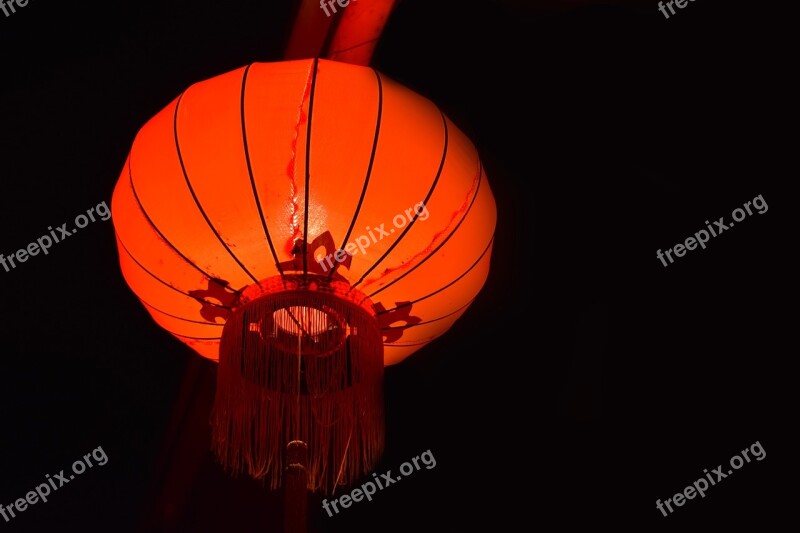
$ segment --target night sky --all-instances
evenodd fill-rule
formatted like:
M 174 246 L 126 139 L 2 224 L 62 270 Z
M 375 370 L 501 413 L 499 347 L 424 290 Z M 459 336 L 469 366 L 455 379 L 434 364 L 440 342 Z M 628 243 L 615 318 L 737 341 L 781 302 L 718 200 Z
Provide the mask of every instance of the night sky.
M 794 476 L 790 432 L 796 424 L 796 387 L 791 380 L 797 342 L 779 338 L 796 329 L 794 304 L 781 271 L 792 262 L 796 236 L 782 235 L 791 205 L 779 186 L 797 178 L 778 158 L 789 150 L 786 87 L 797 60 L 786 60 L 788 33 L 776 26 L 784 18 L 757 3 L 690 2 L 667 20 L 654 1 L 498 1 L 402 0 L 388 23 L 371 66 L 433 101 L 472 139 L 482 158 L 499 210 L 490 276 L 473 305 L 446 335 L 386 372 L 387 446 L 379 474 L 429 450 L 438 463 L 329 518 L 314 495 L 308 508 L 311 531 L 561 530 L 644 522 L 637 530 L 687 530 L 699 524 L 773 524 L 797 490 L 779 488 Z M 0 265 L 0 504 L 7 506 L 99 446 L 108 458 L 7 522 L 0 515 L 0 531 L 243 532 L 282 531 L 282 498 L 251 480 L 227 477 L 209 450 L 208 412 L 214 397 L 216 368 L 157 326 L 127 287 L 120 272 L 112 222 L 99 220 L 8 272 Z M 288 1 L 30 2 L 9 16 L 0 12 L 0 252 L 6 256 L 110 198 L 137 130 L 189 85 L 257 61 L 280 61 L 291 26 L 294 5 Z M 665 518 L 652 508 L 758 440 L 767 453 Z M 768 206 L 666 267 L 655 256 L 760 195 Z

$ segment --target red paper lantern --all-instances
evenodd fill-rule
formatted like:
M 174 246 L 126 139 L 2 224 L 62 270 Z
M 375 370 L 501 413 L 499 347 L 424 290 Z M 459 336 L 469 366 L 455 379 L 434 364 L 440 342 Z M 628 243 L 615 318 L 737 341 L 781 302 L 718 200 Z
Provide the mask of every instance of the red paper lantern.
M 268 480 L 273 488 L 280 484 L 285 445 L 294 439 L 308 444 L 308 488 L 330 490 L 335 484 L 347 483 L 373 468 L 383 450 L 382 366 L 397 363 L 441 335 L 466 311 L 487 278 L 496 218 L 495 203 L 474 146 L 433 103 L 370 68 L 324 60 L 299 60 L 274 63 L 256 63 L 193 85 L 149 121 L 136 136 L 111 202 L 124 279 L 159 325 L 201 355 L 220 363 L 217 396 L 212 417 L 215 450 L 225 466 Z

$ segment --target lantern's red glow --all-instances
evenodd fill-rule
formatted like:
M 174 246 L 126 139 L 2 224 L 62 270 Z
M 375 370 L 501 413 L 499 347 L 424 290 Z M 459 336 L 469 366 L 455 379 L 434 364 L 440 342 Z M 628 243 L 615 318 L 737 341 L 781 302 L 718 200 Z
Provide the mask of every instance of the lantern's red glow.
M 216 435 L 217 451 L 229 466 L 245 468 L 258 478 L 275 469 L 276 457 L 241 447 L 283 447 L 290 439 L 303 439 L 317 463 L 308 484 L 314 489 L 348 481 L 374 465 L 382 448 L 382 418 L 364 412 L 364 401 L 381 403 L 379 381 L 383 366 L 397 363 L 441 335 L 466 311 L 487 278 L 496 217 L 495 203 L 475 147 L 434 104 L 370 68 L 324 60 L 300 60 L 275 63 L 256 63 L 193 85 L 149 121 L 137 135 L 113 195 L 112 212 L 124 278 L 158 325 L 205 357 L 220 361 L 220 380 L 229 375 L 228 398 L 215 405 L 216 421 L 228 429 Z M 251 432 L 272 434 L 261 442 L 243 444 Z M 339 398 L 331 405 L 316 402 L 324 394 Z M 283 430 L 268 429 L 286 420 L 293 420 Z M 251 416 L 266 427 L 253 429 Z M 239 439 L 233 452 L 229 441 Z

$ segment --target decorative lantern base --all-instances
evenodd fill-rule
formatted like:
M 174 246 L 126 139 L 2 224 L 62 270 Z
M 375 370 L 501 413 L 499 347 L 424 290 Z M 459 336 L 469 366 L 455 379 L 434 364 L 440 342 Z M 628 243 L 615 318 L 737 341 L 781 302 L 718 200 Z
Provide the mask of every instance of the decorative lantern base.
M 379 325 L 369 299 L 342 281 L 329 281 L 325 276 L 297 275 L 271 278 L 244 290 L 222 333 L 216 395 L 212 416 L 212 443 L 215 454 L 226 469 L 235 473 L 245 472 L 254 478 L 266 481 L 273 490 L 281 486 L 287 442 L 302 441 L 308 445 L 307 488 L 330 494 L 337 484 L 348 484 L 374 468 L 384 450 L 383 373 L 383 344 Z

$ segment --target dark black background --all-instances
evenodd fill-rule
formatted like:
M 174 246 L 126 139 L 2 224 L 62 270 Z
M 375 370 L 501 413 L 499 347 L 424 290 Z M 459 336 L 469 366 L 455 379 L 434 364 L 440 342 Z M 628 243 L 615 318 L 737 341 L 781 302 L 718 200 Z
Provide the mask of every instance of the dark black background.
M 795 344 L 778 341 L 797 317 L 782 270 L 791 263 L 794 240 L 780 236 L 793 203 L 777 186 L 795 177 L 777 161 L 789 148 L 787 110 L 782 101 L 790 71 L 781 16 L 756 3 L 693 2 L 666 21 L 653 2 L 402 1 L 393 15 L 377 49 L 372 66 L 433 100 L 471 137 L 481 153 L 499 210 L 491 274 L 479 298 L 449 333 L 386 373 L 387 449 L 379 473 L 430 449 L 438 463 L 329 519 L 313 499 L 310 522 L 317 531 L 506 530 L 639 523 L 673 530 L 752 519 L 769 524 L 790 501 L 791 491 L 782 488 L 793 451 L 785 439 L 797 422 L 789 401 Z M 0 528 L 9 531 L 280 531 L 282 500 L 250 481 L 227 478 L 209 452 L 207 413 L 214 394 L 214 367 L 157 327 L 127 288 L 119 271 L 111 221 L 96 223 L 0 277 L 3 310 L 0 334 L 0 504 L 9 504 L 99 445 L 110 458 Z M 7 255 L 104 200 L 108 202 L 137 129 L 190 84 L 256 61 L 280 61 L 291 24 L 292 6 L 289 1 L 32 2 L 10 17 L 0 17 L 0 252 Z M 768 457 L 745 468 L 667 518 L 643 512 L 656 498 L 665 499 L 758 440 Z M 665 268 L 654 256 L 760 194 L 770 207 Z

